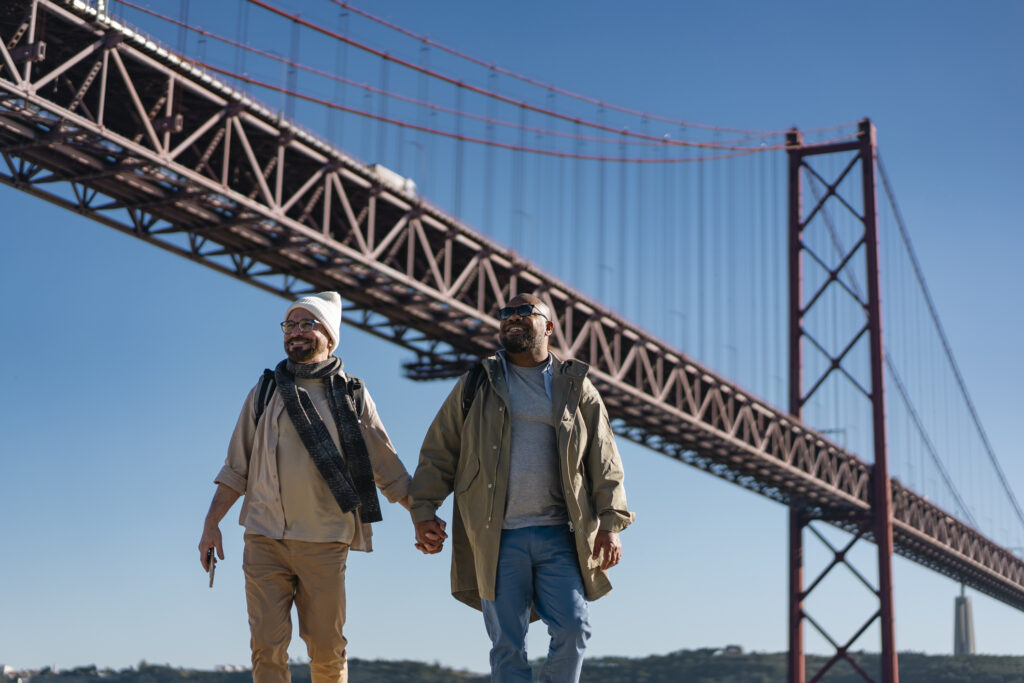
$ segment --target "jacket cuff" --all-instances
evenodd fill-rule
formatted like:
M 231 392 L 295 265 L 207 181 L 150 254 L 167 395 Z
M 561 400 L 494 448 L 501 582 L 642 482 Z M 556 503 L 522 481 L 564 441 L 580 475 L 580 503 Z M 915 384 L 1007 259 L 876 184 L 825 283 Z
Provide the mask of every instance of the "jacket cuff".
M 411 478 L 408 474 L 404 474 L 403 476 L 388 484 L 381 489 L 382 494 L 386 497 L 389 502 L 394 503 L 408 495 L 409 486 L 411 482 Z
M 599 529 L 605 531 L 620 532 L 630 525 L 635 519 L 635 513 L 631 512 L 612 511 L 603 512 L 599 516 Z
M 433 508 L 430 504 L 423 502 L 412 503 L 410 511 L 411 516 L 414 523 L 429 521 L 433 520 L 436 516 L 436 508 Z
M 247 487 L 247 479 L 234 471 L 229 466 L 225 465 L 219 472 L 215 478 L 214 483 L 225 485 L 239 493 L 241 496 L 245 494 Z

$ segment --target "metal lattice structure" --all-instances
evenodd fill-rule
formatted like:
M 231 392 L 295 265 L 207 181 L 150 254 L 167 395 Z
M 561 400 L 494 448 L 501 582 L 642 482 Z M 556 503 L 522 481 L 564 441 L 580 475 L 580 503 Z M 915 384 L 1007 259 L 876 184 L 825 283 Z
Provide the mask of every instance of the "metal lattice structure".
M 870 509 L 856 523 L 857 529 L 850 544 L 838 551 L 809 525 L 816 513 L 797 502 L 790 506 L 790 623 L 788 680 L 792 683 L 805 683 L 806 678 L 802 623 L 811 623 L 835 649 L 835 653 L 811 680 L 820 680 L 838 660 L 846 660 L 865 681 L 874 681 L 849 654 L 852 646 L 877 619 L 881 632 L 881 680 L 885 683 L 898 683 L 899 673 L 895 637 L 892 562 L 894 531 L 892 507 L 892 484 L 888 472 L 888 451 L 885 420 L 884 353 L 882 342 L 880 284 L 875 183 L 875 129 L 868 120 L 861 122 L 857 142 L 814 146 L 803 145 L 799 131 L 788 134 L 789 177 L 790 365 L 790 414 L 800 417 L 804 406 L 833 373 L 840 374 L 858 388 L 871 405 L 873 439 L 872 492 Z M 878 597 L 879 607 L 844 644 L 835 640 L 805 610 L 803 602 L 826 575 L 843 563 Z M 838 352 L 829 352 L 808 324 L 816 307 L 824 306 L 824 294 L 834 286 L 852 298 L 864 318 L 859 326 L 855 324 Z M 837 264 L 830 265 L 808 244 L 807 233 L 821 224 L 833 228 L 824 211 L 825 202 L 833 198 L 851 212 L 859 226 L 856 240 L 841 250 Z M 803 530 L 814 531 L 833 553 L 833 560 L 805 591 L 803 584 Z M 877 589 L 845 560 L 851 546 L 871 532 L 877 548 L 878 582 Z M 843 362 L 862 338 L 867 339 L 870 379 L 866 388 L 847 370 Z M 803 344 L 805 339 L 828 358 L 827 368 L 804 389 Z M 823 178 L 809 162 L 816 156 L 856 152 L 833 181 Z M 803 210 L 802 178 L 806 173 L 825 185 L 827 190 L 805 217 Z M 862 253 L 867 284 L 866 296 L 848 285 L 842 275 L 857 255 Z M 805 298 L 803 262 L 805 254 L 820 265 L 828 275 Z M 846 176 L 859 167 L 861 174 L 860 202 L 850 201 L 837 191 Z M 832 230 L 834 244 L 841 244 Z
M 411 367 L 419 378 L 450 376 L 495 348 L 497 310 L 517 292 L 534 292 L 547 302 L 556 316 L 555 352 L 587 362 L 621 435 L 780 502 L 799 505 L 843 528 L 855 528 L 871 504 L 870 466 L 784 413 L 671 348 L 421 200 L 385 170 L 364 166 L 139 34 L 118 25 L 78 0 L 5 0 L 0 9 L 0 182 L 275 294 L 290 298 L 309 290 L 337 290 L 347 301 L 347 322 L 415 352 L 418 362 Z M 895 551 L 1015 607 L 1024 610 L 1024 562 L 893 480 Z

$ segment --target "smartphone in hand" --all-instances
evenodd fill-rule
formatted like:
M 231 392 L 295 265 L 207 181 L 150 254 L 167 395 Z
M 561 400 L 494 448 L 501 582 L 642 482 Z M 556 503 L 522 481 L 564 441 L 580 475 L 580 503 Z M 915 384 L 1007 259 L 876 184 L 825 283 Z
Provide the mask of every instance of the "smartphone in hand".
M 212 547 L 207 550 L 207 557 L 206 557 L 209 575 L 209 587 L 213 588 L 215 570 L 217 558 L 216 559 L 215 549 Z

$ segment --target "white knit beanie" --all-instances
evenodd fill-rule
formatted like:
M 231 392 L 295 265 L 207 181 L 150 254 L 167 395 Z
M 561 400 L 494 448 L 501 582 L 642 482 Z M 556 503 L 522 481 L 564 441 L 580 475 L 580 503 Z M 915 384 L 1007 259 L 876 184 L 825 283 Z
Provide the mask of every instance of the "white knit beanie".
M 336 292 L 330 291 L 303 296 L 296 300 L 288 309 L 285 314 L 285 318 L 295 309 L 301 308 L 313 313 L 316 319 L 321 323 L 331 345 L 329 350 L 332 354 L 339 345 L 339 330 L 341 321 L 342 305 L 340 296 Z

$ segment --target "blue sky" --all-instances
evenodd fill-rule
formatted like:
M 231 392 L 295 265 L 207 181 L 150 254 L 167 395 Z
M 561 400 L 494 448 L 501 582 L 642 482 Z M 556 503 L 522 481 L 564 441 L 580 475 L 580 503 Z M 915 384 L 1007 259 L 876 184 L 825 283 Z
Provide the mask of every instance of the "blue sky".
M 5 561 L 0 572 L 0 662 L 20 667 L 88 664 L 121 667 L 146 660 L 195 667 L 248 663 L 248 640 L 240 566 L 241 536 L 234 509 L 223 524 L 227 554 L 209 591 L 194 550 L 230 432 L 249 386 L 281 356 L 279 322 L 286 302 L 6 187 L 0 189 L 2 314 L 10 324 L 0 348 L 8 363 L 0 399 L 0 514 Z M 761 129 L 828 126 L 870 116 L 878 128 L 880 147 L 957 357 L 997 453 L 1018 495 L 1024 490 L 1024 468 L 1018 442 L 1021 319 L 1017 292 L 1024 288 L 1021 171 L 1024 50 L 1016 35 L 1024 10 L 1012 3 L 833 3 L 653 2 L 625 9 L 619 2 L 425 3 L 385 0 L 371 9 L 405 27 L 521 73 L 631 107 L 697 122 Z M 641 448 L 624 444 L 628 496 L 639 522 L 623 535 L 624 560 L 611 576 L 617 589 L 593 606 L 592 655 L 641 655 L 736 643 L 748 649 L 779 651 L 786 647 L 786 510 L 777 504 Z M 387 506 L 370 555 L 354 554 L 349 565 L 349 638 L 352 657 L 424 660 L 484 671 L 488 646 L 480 617 L 448 596 L 448 556 L 426 558 L 412 549 L 412 527 L 401 508 Z M 412 383 L 400 377 L 406 352 L 344 326 L 340 352 L 351 372 L 365 378 L 404 462 L 412 470 L 421 438 L 449 385 Z M 952 608 L 958 585 L 899 558 L 895 559 L 898 648 L 945 654 L 952 648 Z M 975 625 L 979 652 L 1021 654 L 1022 614 L 982 596 L 975 596 Z M 839 632 L 875 607 L 862 588 L 838 574 L 814 605 Z M 544 653 L 544 634 L 536 627 L 530 641 L 532 655 Z M 874 629 L 857 646 L 877 649 Z M 871 545 L 857 551 L 869 573 Z M 824 651 L 821 641 L 808 637 L 811 650 Z M 290 652 L 305 655 L 297 636 Z M 823 561 L 810 550 L 809 567 Z

